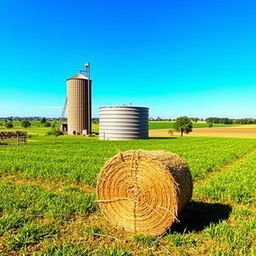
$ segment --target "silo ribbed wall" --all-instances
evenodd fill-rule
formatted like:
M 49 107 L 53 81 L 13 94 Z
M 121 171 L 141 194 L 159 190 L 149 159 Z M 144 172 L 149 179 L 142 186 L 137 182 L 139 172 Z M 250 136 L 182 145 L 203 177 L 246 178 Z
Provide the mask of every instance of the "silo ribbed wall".
M 91 115 L 90 117 L 90 107 L 91 101 L 90 97 L 91 85 L 88 79 L 82 79 L 72 78 L 67 81 L 68 99 L 67 105 L 68 119 L 68 134 L 82 134 L 83 130 L 90 130 Z
M 148 108 L 142 107 L 126 107 L 122 106 L 120 107 L 104 107 L 100 108 L 99 121 L 99 138 L 103 140 L 120 140 L 139 139 L 143 139 L 148 138 Z

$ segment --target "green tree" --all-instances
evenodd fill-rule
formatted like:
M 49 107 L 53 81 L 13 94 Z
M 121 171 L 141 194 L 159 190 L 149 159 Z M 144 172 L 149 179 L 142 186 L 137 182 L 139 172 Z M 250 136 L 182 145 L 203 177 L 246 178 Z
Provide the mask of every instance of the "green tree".
M 52 130 L 48 133 L 51 135 L 55 135 L 53 136 L 57 137 L 61 135 L 63 135 L 63 132 L 58 128 L 52 127 Z
M 182 116 L 178 118 L 177 118 L 175 123 L 174 124 L 174 130 L 178 132 L 180 132 L 181 136 L 182 137 L 184 133 L 187 134 L 191 133 L 193 128 L 191 120 L 186 116 Z
M 13 126 L 12 122 L 6 122 L 5 124 L 6 128 L 10 129 L 14 127 Z
M 31 126 L 31 124 L 28 120 L 24 120 L 21 122 L 21 126 L 25 128 L 27 128 Z
M 47 121 L 47 122 L 44 123 L 44 127 L 51 127 L 51 123 Z
M 209 128 L 213 127 L 213 123 L 211 122 L 207 122 Z
M 54 121 L 51 126 L 52 128 L 56 128 L 57 123 L 58 122 Z
M 45 117 L 44 117 L 39 121 L 43 124 L 47 122 L 45 121 L 47 121 Z
M 48 135 L 53 135 L 55 138 L 54 142 L 56 143 L 56 140 L 58 136 L 63 135 L 63 132 L 58 128 L 53 127 L 52 126 L 51 131 L 48 132 Z

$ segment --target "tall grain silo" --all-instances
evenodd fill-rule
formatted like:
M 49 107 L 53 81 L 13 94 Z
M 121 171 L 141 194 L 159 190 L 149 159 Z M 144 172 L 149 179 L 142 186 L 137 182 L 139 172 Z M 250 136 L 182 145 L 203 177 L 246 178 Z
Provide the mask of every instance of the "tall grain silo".
M 113 106 L 111 107 L 101 107 L 99 110 L 99 139 L 104 140 L 121 140 L 140 139 L 144 139 L 148 138 L 148 125 L 149 109 L 145 107 L 125 106 Z
M 67 80 L 67 94 L 68 92 L 67 100 L 67 104 L 68 134 L 77 134 L 75 135 L 84 134 L 91 134 L 91 82 L 89 72 L 84 71 L 68 79 Z M 89 71 L 89 64 L 88 69 Z

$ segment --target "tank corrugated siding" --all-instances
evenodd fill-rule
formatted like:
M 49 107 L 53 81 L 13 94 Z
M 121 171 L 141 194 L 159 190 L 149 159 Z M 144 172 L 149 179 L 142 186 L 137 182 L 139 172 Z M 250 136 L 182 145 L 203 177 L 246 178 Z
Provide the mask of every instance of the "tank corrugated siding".
M 68 134 L 82 134 L 84 129 L 89 133 L 91 132 L 91 81 L 89 82 L 88 78 L 82 74 L 79 74 L 67 79 L 68 103 L 67 101 L 68 124 Z
M 103 140 L 121 140 L 140 139 L 144 139 L 148 138 L 148 122 L 149 112 L 148 108 L 144 107 L 122 106 L 115 107 L 101 107 L 99 110 L 99 138 Z

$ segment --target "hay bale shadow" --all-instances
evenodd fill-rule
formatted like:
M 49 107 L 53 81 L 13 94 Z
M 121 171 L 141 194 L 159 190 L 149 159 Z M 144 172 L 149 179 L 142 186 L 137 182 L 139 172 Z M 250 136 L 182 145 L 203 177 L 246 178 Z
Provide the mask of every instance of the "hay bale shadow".
M 170 230 L 170 233 L 184 233 L 197 232 L 201 231 L 207 227 L 208 227 L 210 223 L 219 223 L 220 221 L 228 219 L 230 214 L 232 210 L 232 207 L 228 205 L 216 203 L 208 203 L 191 201 L 182 212 L 179 217 L 180 222 L 173 225 Z

